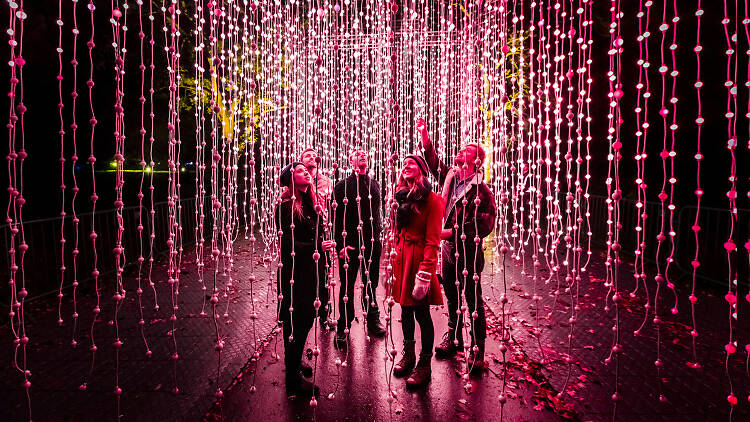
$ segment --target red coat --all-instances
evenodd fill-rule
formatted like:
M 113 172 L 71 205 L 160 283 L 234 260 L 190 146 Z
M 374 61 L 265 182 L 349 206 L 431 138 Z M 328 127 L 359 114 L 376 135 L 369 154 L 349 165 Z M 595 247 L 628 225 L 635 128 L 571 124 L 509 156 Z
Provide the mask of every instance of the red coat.
M 394 235 L 395 249 L 396 255 L 391 260 L 394 277 L 392 288 L 392 295 L 395 301 L 404 306 L 427 305 L 443 305 L 442 291 L 436 274 L 438 254 L 444 207 L 443 201 L 439 195 L 431 192 L 419 214 L 413 216 L 409 225 Z M 420 271 L 426 271 L 431 274 L 430 288 L 426 297 L 420 301 L 416 301 L 412 295 L 416 274 Z

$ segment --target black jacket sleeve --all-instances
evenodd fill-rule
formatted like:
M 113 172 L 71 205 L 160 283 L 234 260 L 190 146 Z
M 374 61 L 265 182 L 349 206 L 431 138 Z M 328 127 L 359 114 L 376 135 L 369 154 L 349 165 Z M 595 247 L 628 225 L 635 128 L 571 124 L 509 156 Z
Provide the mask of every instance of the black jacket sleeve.
M 373 235 L 376 241 L 380 241 L 379 237 L 382 231 L 381 210 L 382 202 L 382 198 L 379 185 L 376 180 L 372 179 L 371 182 L 371 190 L 370 190 L 372 198 L 370 203 L 372 208 L 371 211 L 371 215 L 373 218 Z
M 486 184 L 482 183 L 472 188 L 476 190 L 476 194 L 471 196 L 470 202 L 478 197 L 480 201 L 478 205 L 470 203 L 466 207 L 462 207 L 457 217 L 459 223 L 459 227 L 464 229 L 462 233 L 460 228 L 458 235 L 466 234 L 467 238 L 467 242 L 473 242 L 476 235 L 483 238 L 489 235 L 493 230 L 495 225 L 497 210 L 493 194 Z
M 438 181 L 440 188 L 438 191 L 442 190 L 447 174 L 450 168 L 440 159 L 434 146 L 432 143 L 424 152 L 424 157 L 429 167 L 432 174 Z
M 345 218 L 345 210 L 343 202 L 345 191 L 346 177 L 337 183 L 334 188 L 334 200 L 337 202 L 337 206 L 335 210 L 335 217 L 333 231 L 334 229 L 334 239 L 336 243 L 337 252 L 344 247 L 344 240 L 342 234 L 344 228 L 343 226 Z

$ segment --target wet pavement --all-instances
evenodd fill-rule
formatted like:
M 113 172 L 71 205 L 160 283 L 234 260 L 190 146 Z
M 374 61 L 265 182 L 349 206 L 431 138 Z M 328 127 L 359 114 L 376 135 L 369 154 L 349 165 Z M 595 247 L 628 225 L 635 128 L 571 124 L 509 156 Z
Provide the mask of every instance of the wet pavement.
M 217 324 L 225 345 L 220 355 L 215 349 L 216 329 L 213 318 L 200 314 L 206 300 L 188 253 L 181 279 L 177 331 L 171 331 L 169 288 L 162 265 L 153 273 L 161 309 L 155 312 L 153 295 L 147 290 L 143 296 L 144 332 L 153 355 L 147 357 L 140 329 L 134 273 L 125 280 L 128 294 L 117 319 L 124 345 L 120 353 L 121 420 L 151 421 L 330 420 L 372 421 L 407 420 L 601 421 L 613 419 L 615 385 L 620 395 L 615 421 L 677 420 L 682 421 L 728 420 L 730 408 L 726 399 L 729 389 L 724 363 L 728 331 L 727 303 L 720 288 L 697 289 L 698 333 L 697 353 L 702 369 L 692 369 L 691 323 L 686 280 L 678 282 L 679 313 L 671 315 L 672 292 L 660 293 L 664 306 L 659 340 L 650 314 L 644 318 L 644 291 L 632 298 L 626 294 L 635 286 L 626 264 L 621 267 L 620 341 L 623 351 L 617 359 L 605 365 L 612 343 L 614 309 L 605 310 L 602 255 L 596 253 L 579 288 L 579 310 L 573 328 L 573 342 L 568 346 L 572 297 L 563 289 L 555 299 L 556 281 L 541 273 L 536 282 L 515 263 L 508 263 L 503 272 L 497 262 L 489 262 L 482 276 L 488 309 L 487 371 L 465 381 L 462 356 L 448 361 L 432 360 L 432 381 L 424 391 L 407 392 L 403 379 L 388 376 L 391 362 L 383 360 L 391 343 L 401 350 L 400 326 L 396 321 L 389 339 L 367 339 L 360 320 L 355 321 L 347 354 L 333 348 L 334 334 L 320 331 L 307 339 L 311 348 L 316 338 L 321 350 L 315 378 L 322 392 L 314 409 L 308 399 L 286 397 L 283 378 L 283 345 L 280 338 L 269 335 L 274 327 L 275 294 L 267 284 L 274 278 L 269 264 L 247 244 L 239 244 L 228 299 L 221 297 Z M 57 299 L 52 297 L 29 303 L 26 318 L 30 334 L 29 361 L 33 375 L 31 391 L 34 421 L 73 421 L 116 420 L 114 332 L 111 279 L 102 279 L 102 321 L 94 324 L 98 350 L 92 367 L 89 332 L 94 301 L 91 289 L 79 296 L 78 348 L 70 347 L 73 329 L 69 316 L 72 308 L 67 291 L 63 306 L 64 326 L 57 327 Z M 21 378 L 12 366 L 12 337 L 7 322 L 0 329 L 0 359 L 4 376 L 0 380 L 0 421 L 27 421 Z M 750 338 L 749 324 L 737 325 L 738 352 L 729 357 L 729 371 L 738 400 L 732 415 L 736 421 L 750 420 L 750 376 L 746 373 L 744 345 Z M 500 347 L 502 308 L 499 300 L 505 287 L 509 301 L 504 314 L 512 332 L 504 363 Z M 445 307 L 433 307 L 437 345 L 448 321 Z M 749 309 L 743 299 L 738 310 L 741 322 Z M 217 281 L 223 292 L 228 277 L 218 273 Z M 180 359 L 173 361 L 173 332 Z M 502 407 L 498 398 L 504 386 L 507 403 Z M 213 270 L 207 266 L 206 283 L 213 283 Z M 218 387 L 224 392 L 221 402 L 215 400 Z M 657 342 L 662 365 L 657 372 Z M 537 307 L 534 300 L 535 283 L 540 300 Z M 388 403 L 389 389 L 395 392 L 393 402 Z M 399 305 L 394 306 L 394 318 L 399 318 Z M 646 320 L 637 337 L 632 333 Z M 336 358 L 347 363 L 338 368 Z M 87 381 L 86 392 L 78 390 Z

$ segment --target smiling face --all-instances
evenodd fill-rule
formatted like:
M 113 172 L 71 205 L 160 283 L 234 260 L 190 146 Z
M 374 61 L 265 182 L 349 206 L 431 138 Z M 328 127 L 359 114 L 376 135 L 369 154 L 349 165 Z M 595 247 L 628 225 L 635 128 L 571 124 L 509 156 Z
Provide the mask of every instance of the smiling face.
M 349 156 L 350 167 L 356 172 L 363 175 L 366 171 L 368 166 L 367 158 L 367 154 L 361 149 L 357 149 Z
M 407 158 L 403 163 L 403 167 L 401 171 L 401 177 L 405 180 L 410 182 L 416 179 L 421 173 L 420 169 L 416 161 L 411 158 Z
M 312 169 L 317 168 L 317 164 L 318 154 L 313 150 L 309 150 L 304 152 L 300 158 L 300 160 L 308 169 Z
M 297 165 L 293 171 L 293 181 L 294 185 L 297 190 L 305 190 L 310 187 L 311 181 L 311 177 L 305 165 Z

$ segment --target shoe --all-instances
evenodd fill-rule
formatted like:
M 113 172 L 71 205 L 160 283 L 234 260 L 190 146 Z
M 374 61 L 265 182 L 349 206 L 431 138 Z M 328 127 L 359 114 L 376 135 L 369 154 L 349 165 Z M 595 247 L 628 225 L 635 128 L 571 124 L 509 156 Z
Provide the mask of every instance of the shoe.
M 410 373 L 414 367 L 416 362 L 415 347 L 415 341 L 404 341 L 404 349 L 403 354 L 401 359 L 394 367 L 394 376 L 399 377 L 403 377 Z
M 287 378 L 286 383 L 286 388 L 287 396 L 313 397 L 313 395 L 318 396 L 320 393 L 319 388 L 306 379 L 296 376 L 297 377 Z
M 376 337 L 381 338 L 386 335 L 386 330 L 380 321 L 380 316 L 379 311 L 375 310 L 368 313 L 367 316 L 367 329 L 369 334 Z
M 334 344 L 337 349 L 341 350 L 345 350 L 347 347 L 347 335 L 342 331 L 337 331 L 335 338 Z
M 300 373 L 305 377 L 309 378 L 313 376 L 313 368 L 303 360 L 300 365 Z
M 418 363 L 409 377 L 406 381 L 407 388 L 418 388 L 424 386 L 430 382 L 431 378 L 431 357 L 421 356 Z
M 483 340 L 479 340 L 477 343 L 477 351 L 475 352 L 473 346 L 467 360 L 467 364 L 471 369 L 471 373 L 482 373 L 486 366 L 485 361 L 485 349 Z
M 435 348 L 435 354 L 436 358 L 441 359 L 449 359 L 454 357 L 462 346 L 461 341 L 457 346 L 454 341 L 455 331 L 450 330 L 444 334 L 442 342 L 437 346 Z

